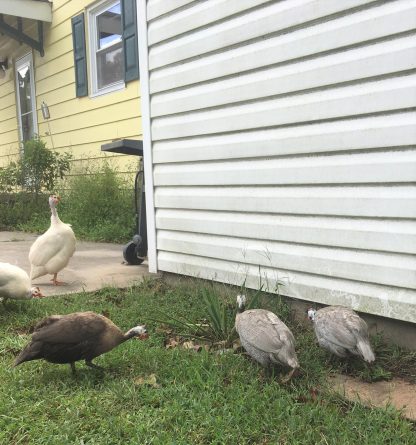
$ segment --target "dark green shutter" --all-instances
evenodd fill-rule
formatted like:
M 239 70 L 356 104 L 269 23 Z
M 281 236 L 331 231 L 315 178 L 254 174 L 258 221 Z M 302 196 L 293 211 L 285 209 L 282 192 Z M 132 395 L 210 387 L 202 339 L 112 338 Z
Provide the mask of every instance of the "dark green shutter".
M 123 32 L 124 63 L 125 82 L 139 78 L 138 41 L 137 43 L 136 6 L 136 0 L 121 0 L 121 9 Z
M 88 95 L 87 67 L 85 37 L 84 20 L 84 15 L 83 13 L 71 19 L 72 27 L 73 46 L 75 75 L 76 83 L 76 97 L 82 97 Z

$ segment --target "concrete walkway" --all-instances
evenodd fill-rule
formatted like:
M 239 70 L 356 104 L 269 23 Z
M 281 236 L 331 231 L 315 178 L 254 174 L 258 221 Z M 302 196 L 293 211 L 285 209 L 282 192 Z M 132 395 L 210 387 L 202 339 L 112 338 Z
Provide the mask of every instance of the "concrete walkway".
M 97 290 L 107 285 L 119 287 L 127 287 L 138 282 L 145 276 L 155 276 L 148 273 L 147 261 L 138 266 L 124 264 L 122 245 L 116 244 L 77 241 L 77 248 L 67 267 L 58 274 L 58 279 L 65 282 L 65 285 L 57 286 L 52 285 L 50 281 L 51 275 L 44 276 L 36 279 L 32 282 L 39 287 L 45 296 L 59 295 L 76 292 Z M 30 247 L 38 235 L 34 235 L 21 232 L 0 232 L 0 262 L 7 262 L 18 266 L 30 273 L 30 266 L 28 255 Z
M 394 378 L 390 381 L 382 381 L 370 383 L 363 382 L 359 379 L 343 375 L 336 375 L 331 379 L 330 384 L 335 391 L 349 400 L 359 402 L 371 407 L 375 407 L 384 408 L 389 405 L 393 406 L 397 409 L 402 411 L 403 415 L 411 420 L 416 421 L 416 386 L 398 378 Z

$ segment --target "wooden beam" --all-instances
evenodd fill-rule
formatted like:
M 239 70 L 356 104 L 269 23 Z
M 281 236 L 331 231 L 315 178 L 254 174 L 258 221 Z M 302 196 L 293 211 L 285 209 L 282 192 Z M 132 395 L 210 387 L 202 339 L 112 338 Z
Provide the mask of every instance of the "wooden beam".
M 43 26 L 38 25 L 39 41 L 35 40 L 26 34 L 22 31 L 19 32 L 19 29 L 17 29 L 4 22 L 3 18 L 0 16 L 0 30 L 1 32 L 19 42 L 22 42 L 37 50 L 42 56 L 44 55 L 43 42 Z

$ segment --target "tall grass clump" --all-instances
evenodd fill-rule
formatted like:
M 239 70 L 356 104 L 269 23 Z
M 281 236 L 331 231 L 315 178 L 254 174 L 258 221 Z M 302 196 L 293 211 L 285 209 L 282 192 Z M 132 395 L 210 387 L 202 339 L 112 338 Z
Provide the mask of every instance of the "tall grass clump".
M 195 287 L 195 293 L 200 303 L 200 308 L 201 318 L 195 322 L 188 314 L 189 308 L 185 307 L 180 313 L 165 312 L 159 308 L 154 310 L 154 316 L 149 319 L 160 323 L 167 327 L 175 334 L 181 337 L 197 339 L 214 347 L 220 346 L 228 348 L 233 346 L 238 337 L 235 327 L 235 318 L 237 313 L 237 309 L 235 289 L 233 289 L 233 293 L 226 296 L 220 294 L 216 288 L 211 283 L 211 286 L 200 285 Z M 264 306 L 261 296 L 263 294 L 268 296 L 268 309 L 272 310 L 285 318 L 288 316 L 288 306 L 283 304 L 280 296 L 272 295 L 270 299 L 268 294 L 262 292 L 263 285 L 255 292 L 245 288 L 245 281 L 240 288 L 240 294 L 247 294 L 248 298 L 245 310 L 248 310 Z M 273 302 L 272 306 L 269 302 Z
M 70 177 L 65 185 L 65 189 L 62 193 L 62 206 L 60 210 L 60 214 L 65 222 L 71 223 L 78 238 L 82 238 L 94 241 L 125 242 L 131 238 L 134 233 L 135 226 L 134 209 L 134 193 L 132 184 L 107 163 L 99 167 L 88 166 L 79 174 Z

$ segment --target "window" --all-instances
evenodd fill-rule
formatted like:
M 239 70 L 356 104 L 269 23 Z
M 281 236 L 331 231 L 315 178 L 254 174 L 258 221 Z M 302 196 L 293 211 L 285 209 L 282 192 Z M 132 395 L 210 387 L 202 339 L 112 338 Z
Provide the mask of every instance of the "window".
M 16 61 L 16 84 L 18 116 L 18 121 L 20 141 L 23 142 L 32 138 L 38 132 L 37 127 L 36 104 L 34 82 L 33 63 L 32 54 L 30 53 Z
M 101 3 L 90 10 L 88 20 L 90 43 L 90 55 L 91 77 L 92 94 L 95 95 L 104 93 L 124 87 L 124 56 L 122 36 L 123 34 L 120 1 L 107 1 Z
M 139 78 L 139 67 L 137 33 L 137 15 L 136 0 L 105 0 L 91 7 L 85 17 L 83 12 L 71 18 L 74 58 L 74 66 L 76 97 L 88 96 L 88 87 L 91 87 L 91 97 L 123 88 L 125 83 Z M 87 22 L 89 39 L 89 50 L 88 55 L 85 40 L 85 22 Z M 87 74 L 87 62 L 88 58 L 90 67 L 89 80 Z

